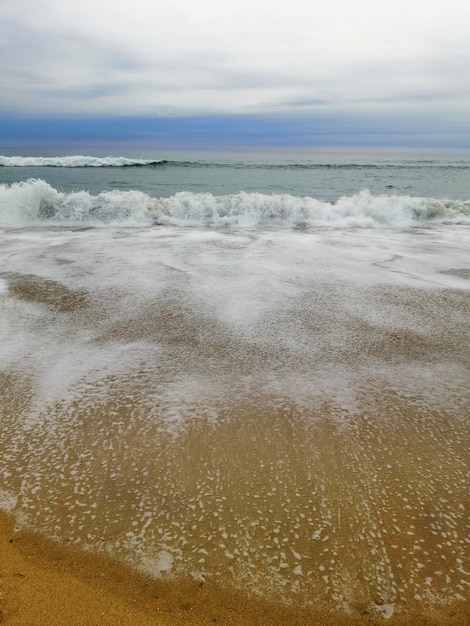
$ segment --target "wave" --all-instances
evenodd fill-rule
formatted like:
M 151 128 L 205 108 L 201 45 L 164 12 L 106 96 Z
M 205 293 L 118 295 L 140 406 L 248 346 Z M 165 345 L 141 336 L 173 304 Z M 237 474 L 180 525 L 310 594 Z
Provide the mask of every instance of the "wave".
M 318 227 L 355 228 L 404 228 L 435 223 L 470 224 L 470 201 L 444 200 L 406 196 L 372 195 L 367 189 L 350 196 L 344 196 L 333 203 L 310 197 L 299 197 L 286 194 L 272 195 L 242 192 L 237 194 L 218 196 L 207 193 L 180 192 L 168 198 L 154 198 L 138 190 L 128 191 L 113 190 L 94 195 L 84 191 L 69 193 L 60 192 L 41 179 L 32 179 L 23 182 L 0 186 L 0 227 L 19 227 L 53 225 L 144 227 L 157 224 L 186 227 L 219 227 L 228 226 L 252 228 L 313 228 Z
M 90 156 L 77 156 L 51 157 L 40 157 L 0 156 L 0 167 L 55 167 L 74 168 L 97 167 L 135 167 L 156 166 L 167 163 L 163 160 L 130 159 L 123 157 L 106 157 L 102 158 Z
M 74 156 L 40 157 L 0 156 L 0 167 L 54 167 L 58 168 L 141 167 L 154 167 L 161 166 L 182 168 L 241 169 L 294 170 L 347 170 L 370 169 L 374 170 L 389 169 L 416 169 L 443 168 L 447 170 L 454 169 L 470 169 L 470 163 L 466 161 L 445 162 L 429 160 L 407 161 L 398 162 L 388 161 L 382 163 L 358 162 L 335 163 L 323 162 L 319 163 L 311 162 L 284 162 L 278 163 L 250 162 L 196 161 L 156 159 L 134 159 L 123 157 L 99 157 L 75 155 Z

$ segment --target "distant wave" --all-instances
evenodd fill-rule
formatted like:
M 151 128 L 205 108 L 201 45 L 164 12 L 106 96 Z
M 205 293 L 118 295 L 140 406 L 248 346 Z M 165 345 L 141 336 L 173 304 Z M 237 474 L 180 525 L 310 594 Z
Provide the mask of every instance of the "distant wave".
M 99 157 L 75 155 L 71 156 L 43 157 L 0 156 L 0 167 L 45 167 L 68 168 L 131 167 L 155 167 L 159 166 L 183 168 L 238 169 L 293 170 L 322 170 L 326 169 L 339 170 L 356 170 L 365 169 L 369 170 L 392 169 L 427 169 L 431 168 L 458 169 L 470 169 L 470 163 L 466 161 L 456 161 L 443 163 L 437 160 L 419 160 L 395 162 L 391 161 L 370 163 L 366 162 L 357 162 L 335 163 L 323 162 L 319 163 L 311 162 L 284 162 L 276 163 L 236 161 L 227 162 L 221 161 L 180 161 L 161 159 L 133 159 L 125 157 Z
M 300 197 L 284 194 L 242 193 L 218 196 L 207 193 L 180 192 L 168 198 L 154 198 L 138 190 L 130 191 L 111 190 L 94 195 L 84 191 L 65 194 L 58 191 L 41 179 L 32 179 L 23 182 L 0 186 L 0 227 L 19 227 L 53 225 L 73 225 L 142 227 L 156 224 L 189 227 L 216 227 L 231 226 L 251 228 L 307 228 L 324 227 L 347 228 L 403 228 L 435 223 L 470 224 L 470 201 L 433 199 L 404 196 L 372 195 L 367 189 L 350 196 L 345 196 L 332 203 L 309 197 Z
M 96 167 L 133 167 L 152 166 L 164 164 L 167 161 L 159 160 L 131 159 L 123 157 L 105 157 L 101 158 L 97 157 L 75 155 L 77 156 L 51 157 L 40 157 L 0 156 L 0 167 L 56 167 L 73 168 Z

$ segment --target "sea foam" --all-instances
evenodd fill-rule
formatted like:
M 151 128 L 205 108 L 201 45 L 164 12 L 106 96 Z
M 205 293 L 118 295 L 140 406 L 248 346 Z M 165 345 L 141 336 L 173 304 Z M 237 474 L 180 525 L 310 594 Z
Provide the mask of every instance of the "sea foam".
M 394 195 L 372 195 L 367 189 L 350 196 L 343 196 L 333 203 L 307 196 L 302 197 L 285 194 L 242 193 L 218 196 L 208 193 L 179 192 L 168 198 L 155 198 L 137 190 L 126 191 L 112 190 L 94 195 L 85 191 L 66 193 L 60 192 L 41 179 L 30 179 L 24 182 L 0 186 L 0 227 L 21 227 L 39 225 L 74 225 L 143 227 L 155 224 L 188 227 L 199 226 L 208 227 L 285 228 L 312 228 L 323 227 L 346 228 L 405 228 L 431 223 L 470 224 L 470 201 L 450 200 Z

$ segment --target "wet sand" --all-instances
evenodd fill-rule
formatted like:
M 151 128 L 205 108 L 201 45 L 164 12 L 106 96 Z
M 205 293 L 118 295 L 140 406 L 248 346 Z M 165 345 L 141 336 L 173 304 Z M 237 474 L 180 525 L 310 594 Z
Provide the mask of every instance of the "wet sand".
M 332 625 L 391 624 L 464 626 L 470 623 L 468 564 L 468 481 L 464 465 L 469 445 L 468 426 L 440 413 L 420 412 L 414 416 L 404 402 L 389 398 L 382 406 L 379 425 L 371 413 L 338 422 L 328 406 L 312 423 L 285 408 L 264 414 L 239 410 L 216 425 L 194 425 L 179 436 L 152 446 L 153 467 L 147 477 L 152 492 L 152 526 L 146 505 L 137 510 L 130 485 L 135 478 L 130 460 L 136 458 L 137 448 L 126 449 L 127 467 L 121 466 L 121 476 L 112 480 L 98 472 L 98 460 L 106 460 L 105 445 L 99 459 L 83 456 L 104 424 L 87 422 L 65 449 L 71 468 L 83 459 L 73 485 L 63 485 L 56 503 L 59 479 L 43 467 L 37 490 L 28 488 L 29 518 L 22 518 L 29 528 L 41 527 L 61 541 L 57 544 L 24 528 L 14 531 L 12 519 L 1 514 L 1 551 L 2 607 L 5 623 L 22 625 L 61 624 L 319 624 Z M 104 503 L 93 522 L 86 510 L 72 520 L 77 490 L 82 501 L 93 501 L 103 483 Z M 46 459 L 60 451 L 45 440 L 34 442 Z M 157 576 L 148 578 L 123 564 L 128 551 L 134 563 Z M 122 562 L 111 561 L 100 551 L 109 543 Z M 55 508 L 53 527 L 48 521 L 47 510 Z M 146 490 L 139 490 L 139 500 L 145 504 Z M 140 525 L 133 537 L 125 530 Z M 69 547 L 74 543 L 87 551 Z
M 284 269 L 294 248 L 272 247 L 271 240 L 232 242 L 217 234 L 188 244 L 191 254 L 177 253 L 191 271 L 178 270 L 163 257 L 157 282 L 154 278 L 155 249 L 152 245 L 133 271 L 122 272 L 121 244 L 114 264 L 107 265 L 66 241 L 51 247 L 45 266 L 54 279 L 19 270 L 4 272 L 0 422 L 0 508 L 15 514 L 18 530 L 2 515 L 1 567 L 3 620 L 11 624 L 303 624 L 446 624 L 469 625 L 469 555 L 470 345 L 470 301 L 462 267 L 444 275 L 437 265 L 423 278 L 404 257 L 393 255 L 377 263 L 367 254 L 366 272 L 344 270 L 343 283 L 328 268 L 310 280 L 313 263 L 293 258 L 291 270 Z M 369 273 L 383 271 L 391 281 L 398 274 L 405 285 L 375 284 Z M 149 274 L 140 274 L 142 260 L 153 259 Z M 141 256 L 146 235 L 136 234 L 136 248 Z M 311 236 L 305 242 L 304 255 L 311 254 Z M 250 245 L 257 260 L 243 257 Z M 36 234 L 40 255 L 43 260 L 42 238 Z M 267 266 L 259 273 L 258 253 Z M 22 265 L 25 254 L 10 255 Z M 352 250 L 363 250 L 363 236 Z M 78 270 L 69 262 L 78 253 Z
M 129 624 L 136 626 L 230 624 L 243 626 L 254 625 L 294 625 L 351 626 L 379 624 L 425 626 L 464 626 L 470 623 L 470 602 L 454 602 L 433 615 L 421 615 L 415 611 L 396 616 L 385 622 L 382 618 L 366 612 L 350 616 L 329 611 L 325 608 L 308 609 L 295 606 L 263 602 L 240 592 L 227 590 L 210 583 L 200 584 L 190 580 L 176 581 L 159 581 L 140 575 L 123 564 L 114 562 L 104 557 L 67 548 L 29 531 L 16 531 L 13 518 L 0 511 L 0 622 L 12 626 L 83 626 Z

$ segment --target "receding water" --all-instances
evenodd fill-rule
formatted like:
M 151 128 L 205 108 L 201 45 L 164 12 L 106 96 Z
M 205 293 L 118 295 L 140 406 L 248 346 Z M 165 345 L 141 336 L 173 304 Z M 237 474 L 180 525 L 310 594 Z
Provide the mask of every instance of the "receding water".
M 468 597 L 470 400 L 468 385 L 470 369 L 469 227 L 463 201 L 428 206 L 424 217 L 409 212 L 409 200 L 363 194 L 350 202 L 349 215 L 331 216 L 341 203 L 310 206 L 303 229 L 294 223 L 300 195 L 279 198 L 269 205 L 266 193 L 237 196 L 236 226 L 214 225 L 223 212 L 212 213 L 212 226 L 194 217 L 198 199 L 187 189 L 178 206 L 159 204 L 164 226 L 149 218 L 149 196 L 138 189 L 127 200 L 125 215 L 120 194 L 100 197 L 101 220 L 90 217 L 90 195 L 63 195 L 48 182 L 3 188 L 2 217 L 16 223 L 2 226 L 0 252 L 0 507 L 13 512 L 18 521 L 64 543 L 107 553 L 155 576 L 209 579 L 270 599 L 329 607 L 362 615 L 366 610 L 387 617 L 406 610 L 437 611 L 441 605 Z M 37 216 L 40 201 L 48 200 L 58 219 Z M 319 209 L 329 225 L 312 224 Z M 79 176 L 98 176 L 96 169 L 84 168 Z M 120 181 L 134 168 L 117 168 Z M 73 179 L 77 168 L 57 170 Z

